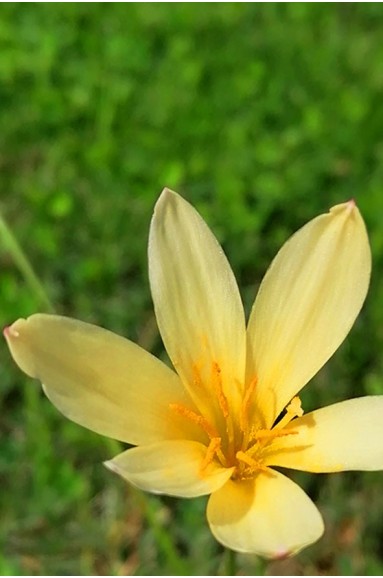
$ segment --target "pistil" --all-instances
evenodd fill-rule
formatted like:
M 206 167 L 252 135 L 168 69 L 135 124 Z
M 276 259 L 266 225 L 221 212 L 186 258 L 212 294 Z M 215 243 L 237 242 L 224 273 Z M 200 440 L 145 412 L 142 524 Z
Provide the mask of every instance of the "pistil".
M 302 408 L 300 398 L 297 396 L 292 399 L 292 400 L 286 408 L 286 413 L 280 421 L 276 424 L 274 428 L 279 430 L 283 428 L 290 423 L 290 421 L 296 417 L 301 417 L 304 412 Z

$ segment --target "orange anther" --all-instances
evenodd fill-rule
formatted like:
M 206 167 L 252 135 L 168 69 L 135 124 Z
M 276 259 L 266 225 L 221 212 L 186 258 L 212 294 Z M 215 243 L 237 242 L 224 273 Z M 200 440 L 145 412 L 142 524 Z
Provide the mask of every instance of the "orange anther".
M 203 429 L 210 439 L 217 438 L 219 437 L 218 433 L 215 428 L 210 423 L 207 419 L 184 406 L 180 404 L 170 404 L 169 406 L 171 410 L 175 411 L 179 415 L 188 419 L 199 426 Z
M 298 433 L 296 430 L 278 430 L 274 429 L 272 430 L 259 430 L 254 434 L 254 438 L 257 440 L 272 439 Z
M 217 437 L 212 439 L 211 440 L 207 449 L 207 451 L 204 459 L 201 465 L 200 470 L 200 474 L 203 475 L 206 469 L 210 464 L 213 460 L 215 456 L 220 449 L 221 443 L 221 438 Z
M 244 463 L 252 469 L 250 470 L 257 471 L 257 470 L 264 471 L 268 471 L 269 469 L 260 462 L 249 456 L 246 452 L 241 451 L 237 451 L 236 456 L 237 460 Z

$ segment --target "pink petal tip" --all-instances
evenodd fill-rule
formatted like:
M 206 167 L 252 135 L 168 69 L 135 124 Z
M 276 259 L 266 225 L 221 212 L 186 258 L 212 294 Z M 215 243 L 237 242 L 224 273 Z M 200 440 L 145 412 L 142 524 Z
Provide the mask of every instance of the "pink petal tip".
M 276 552 L 276 553 L 273 559 L 277 561 L 281 561 L 285 559 L 289 556 L 290 552 L 286 549 L 282 547 Z
M 19 332 L 15 330 L 12 326 L 6 326 L 3 330 L 3 334 L 6 339 L 8 339 L 12 337 L 17 337 L 19 336 Z

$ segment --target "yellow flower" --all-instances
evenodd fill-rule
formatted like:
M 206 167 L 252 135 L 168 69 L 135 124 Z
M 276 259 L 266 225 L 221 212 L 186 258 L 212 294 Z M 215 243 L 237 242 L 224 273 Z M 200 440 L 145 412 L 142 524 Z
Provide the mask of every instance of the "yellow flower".
M 105 464 L 140 489 L 188 498 L 212 493 L 207 508 L 208 523 L 216 539 L 231 549 L 272 557 L 293 554 L 322 536 L 323 521 L 316 507 L 300 487 L 272 466 L 315 472 L 383 469 L 383 396 L 352 399 L 304 415 L 297 394 L 343 342 L 362 306 L 369 284 L 371 258 L 366 230 L 354 201 L 339 205 L 305 225 L 280 250 L 263 280 L 246 329 L 244 313 L 236 281 L 222 249 L 199 214 L 177 194 L 165 189 L 156 205 L 149 238 L 149 264 L 150 282 L 159 328 L 175 372 L 135 344 L 104 329 L 67 318 L 40 314 L 18 320 L 4 331 L 14 359 L 25 373 L 40 380 L 50 401 L 70 419 L 98 433 L 135 445 Z

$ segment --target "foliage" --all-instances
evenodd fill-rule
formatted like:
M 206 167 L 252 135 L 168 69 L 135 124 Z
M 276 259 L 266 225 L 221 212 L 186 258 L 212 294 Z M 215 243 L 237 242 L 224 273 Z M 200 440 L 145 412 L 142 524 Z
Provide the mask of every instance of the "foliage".
M 202 11 L 191 4 L 61 3 L 33 4 L 9 3 L 0 7 L 0 165 L 0 196 L 2 213 L 45 287 L 58 312 L 94 322 L 125 335 L 159 355 L 163 353 L 153 315 L 147 277 L 146 238 L 153 205 L 164 185 L 179 191 L 200 210 L 224 246 L 235 271 L 248 310 L 269 261 L 286 238 L 303 223 L 336 203 L 355 197 L 369 228 L 374 260 L 374 272 L 368 301 L 348 340 L 302 395 L 305 410 L 363 394 L 383 393 L 382 347 L 383 343 L 383 193 L 383 112 L 380 108 L 383 83 L 383 14 L 379 4 L 273 4 L 205 4 Z M 204 499 L 191 501 L 143 496 L 103 469 L 101 462 L 116 453 L 117 445 L 66 421 L 14 366 L 3 344 L 1 354 L 0 567 L 1 574 L 224 574 L 223 550 L 211 538 L 204 521 Z M 321 541 L 292 560 L 264 564 L 253 557 L 239 556 L 238 564 L 242 573 L 343 574 L 383 574 L 382 473 L 350 473 L 325 476 L 294 474 L 317 502 L 326 520 L 326 534 Z M 37 295 L 29 290 L 6 245 L 0 248 L 0 317 L 3 325 L 42 308 Z

